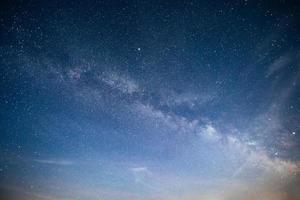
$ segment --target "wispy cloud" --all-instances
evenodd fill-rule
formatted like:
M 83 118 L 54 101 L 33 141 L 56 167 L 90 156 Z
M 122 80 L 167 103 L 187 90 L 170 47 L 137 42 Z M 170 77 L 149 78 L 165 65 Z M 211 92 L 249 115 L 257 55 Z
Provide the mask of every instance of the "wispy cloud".
M 133 172 L 147 172 L 148 170 L 148 168 L 143 166 L 141 167 L 133 167 L 129 169 Z
M 294 59 L 294 55 L 290 53 L 287 53 L 274 60 L 272 64 L 268 67 L 268 69 L 266 73 L 266 77 L 272 76 L 274 74 L 284 68 L 288 66 Z
M 64 166 L 69 166 L 74 164 L 74 162 L 69 160 L 63 160 L 47 159 L 33 159 L 33 161 L 41 164 L 57 165 Z

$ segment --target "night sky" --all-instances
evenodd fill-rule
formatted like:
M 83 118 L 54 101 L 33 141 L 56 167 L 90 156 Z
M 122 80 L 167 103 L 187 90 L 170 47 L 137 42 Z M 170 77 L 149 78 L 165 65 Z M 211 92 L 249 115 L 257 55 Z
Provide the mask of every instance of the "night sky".
M 237 1 L 189 0 L 140 1 L 136 0 L 122 1 L 11 1 L 0 3 L 0 199 L 7 200 L 300 200 L 300 3 L 295 0 L 259 1 L 249 0 Z

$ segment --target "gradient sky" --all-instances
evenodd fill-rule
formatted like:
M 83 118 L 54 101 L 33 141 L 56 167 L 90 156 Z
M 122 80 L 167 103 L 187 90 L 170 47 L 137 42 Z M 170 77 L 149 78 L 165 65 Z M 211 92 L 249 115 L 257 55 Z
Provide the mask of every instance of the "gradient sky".
M 166 1 L 30 1 L 3 1 L 0 7 L 0 104 L 0 199 L 11 200 L 196 200 L 300 200 L 300 194 L 300 42 L 300 5 L 295 1 L 282 0 L 274 1 L 194 1 Z

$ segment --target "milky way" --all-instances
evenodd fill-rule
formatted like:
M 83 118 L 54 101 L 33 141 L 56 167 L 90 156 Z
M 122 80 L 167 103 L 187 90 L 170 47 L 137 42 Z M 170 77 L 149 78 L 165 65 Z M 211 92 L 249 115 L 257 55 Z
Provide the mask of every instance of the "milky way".
M 1 65 L 0 80 L 0 126 L 1 130 L 0 151 L 0 199 L 10 200 L 66 200 L 70 199 L 91 200 L 251 200 L 300 200 L 300 92 L 299 88 L 300 74 L 300 5 L 295 1 L 171 1 L 149 1 L 14 1 L 2 2 L 0 7 L 0 61 Z

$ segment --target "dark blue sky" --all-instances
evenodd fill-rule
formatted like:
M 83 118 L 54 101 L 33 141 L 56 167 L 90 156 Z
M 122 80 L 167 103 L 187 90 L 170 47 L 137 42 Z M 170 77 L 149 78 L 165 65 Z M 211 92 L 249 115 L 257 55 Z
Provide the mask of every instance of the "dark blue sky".
M 10 1 L 1 3 L 0 20 L 0 60 L 1 66 L 0 81 L 1 101 L 0 114 L 0 191 L 2 199 L 101 199 L 105 200 L 128 199 L 160 199 L 164 200 L 189 199 L 225 200 L 230 199 L 255 199 L 259 198 L 276 200 L 299 199 L 300 195 L 295 188 L 299 183 L 300 159 L 300 95 L 299 90 L 300 68 L 300 5 L 295 1 L 256 1 L 246 0 L 229 2 L 213 1 L 75 1 L 70 2 L 48 1 Z

